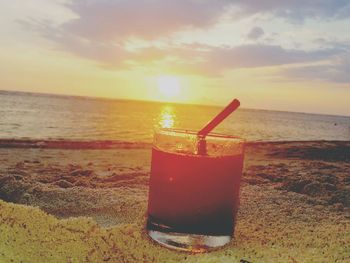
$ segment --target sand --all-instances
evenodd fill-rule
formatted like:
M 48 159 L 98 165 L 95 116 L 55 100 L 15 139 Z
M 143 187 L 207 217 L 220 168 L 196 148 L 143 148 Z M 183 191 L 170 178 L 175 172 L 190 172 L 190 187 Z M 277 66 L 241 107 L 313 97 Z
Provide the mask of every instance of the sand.
M 64 146 L 58 142 L 52 143 L 36 141 L 11 143 L 0 141 L 0 198 L 5 201 L 0 201 L 0 262 L 239 262 L 243 259 L 250 262 L 350 262 L 350 142 L 305 142 L 249 143 L 246 150 L 245 169 L 241 191 L 241 204 L 233 242 L 223 248 L 213 252 L 195 255 L 168 250 L 152 242 L 144 232 L 150 162 L 150 146 L 146 144 L 132 144 L 104 143 L 88 145 L 81 143 L 71 143 Z

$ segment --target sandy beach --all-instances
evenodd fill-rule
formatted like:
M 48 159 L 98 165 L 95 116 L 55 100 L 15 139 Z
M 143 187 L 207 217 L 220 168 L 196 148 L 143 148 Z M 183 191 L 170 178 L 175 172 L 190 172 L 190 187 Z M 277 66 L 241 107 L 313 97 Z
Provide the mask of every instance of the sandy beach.
M 110 142 L 89 143 L 79 142 L 68 142 L 22 141 L 0 140 L 0 198 L 5 201 L 0 201 L 0 262 L 238 262 L 242 259 L 251 262 L 350 262 L 350 142 L 321 141 L 299 142 L 275 142 L 247 143 L 245 163 L 241 192 L 241 204 L 233 241 L 223 248 L 213 252 L 194 255 L 172 251 L 159 246 L 148 238 L 144 230 L 151 153 L 149 144 L 141 144 Z

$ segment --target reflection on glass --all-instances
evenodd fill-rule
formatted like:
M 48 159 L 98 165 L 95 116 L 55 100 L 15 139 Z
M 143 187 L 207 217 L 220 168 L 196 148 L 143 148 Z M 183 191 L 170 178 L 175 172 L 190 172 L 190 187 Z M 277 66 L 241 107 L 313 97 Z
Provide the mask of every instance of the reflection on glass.
M 176 116 L 174 112 L 174 110 L 172 106 L 167 105 L 162 108 L 159 118 L 159 123 L 160 127 L 165 128 L 172 128 L 174 125 Z

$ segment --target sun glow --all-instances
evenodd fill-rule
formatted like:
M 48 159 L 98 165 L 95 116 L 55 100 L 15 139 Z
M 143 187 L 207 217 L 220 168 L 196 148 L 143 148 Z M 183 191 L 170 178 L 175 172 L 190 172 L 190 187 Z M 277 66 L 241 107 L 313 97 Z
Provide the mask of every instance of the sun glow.
M 181 91 L 181 89 L 179 81 L 176 77 L 170 76 L 161 76 L 157 78 L 157 81 L 158 89 L 160 93 L 164 99 L 173 99 L 179 96 Z

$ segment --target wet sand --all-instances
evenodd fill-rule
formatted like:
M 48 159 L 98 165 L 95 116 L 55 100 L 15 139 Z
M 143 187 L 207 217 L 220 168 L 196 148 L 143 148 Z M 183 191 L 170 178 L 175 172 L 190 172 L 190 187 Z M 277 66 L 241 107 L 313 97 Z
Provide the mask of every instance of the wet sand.
M 65 142 L 63 146 L 60 142 L 20 141 L 13 142 L 1 140 L 0 145 L 0 198 L 4 200 L 0 204 L 0 262 L 78 262 L 238 262 L 242 259 L 252 262 L 346 262 L 350 257 L 350 142 L 299 142 L 251 143 L 247 145 L 239 215 L 234 240 L 224 248 L 214 252 L 197 255 L 175 252 L 161 247 L 149 240 L 144 231 L 150 162 L 150 146 L 146 144 L 104 143 Z

